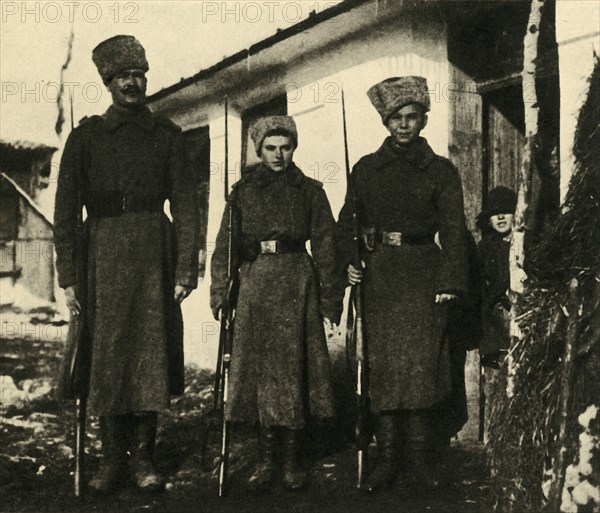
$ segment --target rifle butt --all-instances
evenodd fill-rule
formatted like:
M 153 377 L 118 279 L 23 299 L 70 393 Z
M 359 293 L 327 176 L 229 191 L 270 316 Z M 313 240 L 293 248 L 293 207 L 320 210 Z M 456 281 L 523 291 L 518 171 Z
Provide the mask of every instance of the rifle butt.
M 83 496 L 84 476 L 84 461 L 85 439 L 85 429 L 86 403 L 85 399 L 78 397 L 75 402 L 76 416 L 75 445 L 75 453 L 74 490 L 74 496 L 79 497 Z
M 357 311 L 355 321 L 356 359 L 356 371 L 357 377 L 356 381 L 357 421 L 356 433 L 357 441 L 357 488 L 361 488 L 364 483 L 368 457 L 368 445 L 369 447 L 368 434 L 369 428 L 367 418 L 368 417 L 366 367 L 365 360 L 365 352 L 363 336 L 362 315 L 360 304 L 358 300 L 359 290 L 357 290 L 357 300 L 355 304 Z
M 219 472 L 219 486 L 218 493 L 219 497 L 224 497 L 226 492 L 229 452 L 229 425 L 225 415 L 225 409 L 227 401 L 227 392 L 229 376 L 229 370 L 228 366 L 229 360 L 229 355 L 224 355 L 225 366 L 223 376 L 223 403 L 222 418 L 221 441 L 221 450 Z
M 366 457 L 366 449 L 359 449 L 357 453 L 357 488 L 361 488 L 363 486 L 365 479 Z

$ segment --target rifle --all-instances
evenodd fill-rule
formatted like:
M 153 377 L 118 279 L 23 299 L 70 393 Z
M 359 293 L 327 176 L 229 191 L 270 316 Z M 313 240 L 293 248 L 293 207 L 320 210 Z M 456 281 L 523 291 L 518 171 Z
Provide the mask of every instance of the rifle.
M 219 349 L 215 386 L 214 405 L 221 414 L 221 444 L 219 474 L 219 486 L 218 493 L 219 497 L 224 497 L 226 490 L 229 453 L 229 447 L 230 427 L 225 415 L 225 411 L 228 398 L 228 391 L 229 375 L 233 342 L 233 330 L 237 289 L 237 275 L 233 267 L 233 209 L 229 192 L 228 169 L 228 105 L 227 98 L 225 98 L 225 151 L 224 174 L 224 195 L 228 219 L 227 285 L 227 292 L 226 299 L 221 309 Z
M 363 316 L 361 284 L 359 283 L 352 286 L 348 307 L 347 334 L 347 343 L 355 346 L 357 418 L 356 427 L 357 463 L 357 489 L 363 485 L 368 461 L 368 449 L 371 437 L 369 424 L 368 379 L 368 371 L 366 361 L 366 347 L 362 322 Z M 358 222 L 356 192 L 351 182 L 348 148 L 346 118 L 344 92 L 342 87 L 341 96 L 346 176 L 348 192 L 352 202 L 353 220 L 353 233 L 354 247 L 353 264 L 355 268 L 360 269 L 361 263 L 359 241 L 359 227 Z
M 74 483 L 74 496 L 79 497 L 83 494 L 86 415 L 89 373 L 90 351 L 89 343 L 87 339 L 86 306 L 85 302 L 87 294 L 85 260 L 86 253 L 84 228 L 82 216 L 82 194 L 79 181 L 79 170 L 76 170 L 76 186 L 78 199 L 77 206 L 77 216 L 75 230 L 75 238 L 76 296 L 81 306 L 80 314 L 72 314 L 70 319 L 67 346 L 72 349 L 68 372 L 70 394 L 75 400 L 75 415 L 76 419 L 75 434 L 75 460 Z M 71 131 L 74 127 L 73 108 L 73 98 L 71 93 L 69 98 L 70 104 Z

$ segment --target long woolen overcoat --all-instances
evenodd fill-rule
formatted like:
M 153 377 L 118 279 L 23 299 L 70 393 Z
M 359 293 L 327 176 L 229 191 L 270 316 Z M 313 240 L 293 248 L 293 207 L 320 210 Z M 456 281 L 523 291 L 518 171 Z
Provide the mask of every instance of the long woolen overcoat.
M 369 242 L 374 241 L 373 251 L 362 250 L 362 257 L 366 264 L 363 283 L 364 322 L 368 352 L 371 408 L 375 412 L 390 410 L 427 408 L 441 400 L 450 392 L 451 386 L 448 347 L 444 338 L 447 305 L 435 304 L 436 293 L 465 291 L 467 282 L 466 244 L 462 189 L 458 171 L 447 159 L 437 156 L 422 137 L 411 148 L 402 150 L 388 137 L 378 151 L 362 158 L 354 167 L 350 182 L 356 194 L 357 210 L 361 231 L 375 233 Z M 349 194 L 340 213 L 337 229 L 338 246 L 343 268 L 353 261 L 353 201 Z M 376 234 L 383 232 L 401 232 L 405 242 L 400 246 L 381 245 Z M 442 250 L 433 241 L 438 231 Z
M 86 246 L 88 332 L 92 348 L 89 401 L 91 410 L 100 415 L 118 415 L 141 411 L 157 411 L 168 406 L 170 393 L 183 393 L 183 330 L 181 312 L 173 297 L 175 283 L 192 287 L 197 286 L 198 216 L 194 181 L 187 165 L 183 137 L 179 128 L 168 119 L 152 114 L 146 107 L 132 114 L 110 107 L 104 115 L 92 117 L 73 130 L 67 141 L 61 161 L 55 207 L 55 236 L 59 285 L 65 288 L 76 284 L 75 249 L 77 209 L 93 200 L 98 208 L 98 199 L 122 194 L 129 201 L 135 202 L 142 198 L 158 198 L 159 205 L 169 199 L 173 224 L 162 211 L 130 211 L 111 217 L 88 217 L 85 222 Z
M 235 266 L 239 271 L 239 293 L 236 310 L 229 393 L 226 413 L 229 420 L 251 422 L 259 421 L 264 426 L 281 426 L 298 429 L 304 426 L 307 415 L 325 418 L 334 415 L 329 358 L 323 326 L 322 315 L 338 322 L 341 311 L 341 290 L 335 255 L 334 229 L 335 224 L 326 195 L 320 183 L 307 177 L 294 164 L 284 172 L 275 172 L 260 164 L 248 170 L 232 191 L 231 200 L 234 222 L 233 235 Z M 211 266 L 211 306 L 215 309 L 224 302 L 227 280 L 228 217 L 226 210 L 218 236 Z M 259 241 L 280 240 L 291 246 L 302 246 L 310 240 L 312 258 L 304 251 L 275 254 L 258 254 Z

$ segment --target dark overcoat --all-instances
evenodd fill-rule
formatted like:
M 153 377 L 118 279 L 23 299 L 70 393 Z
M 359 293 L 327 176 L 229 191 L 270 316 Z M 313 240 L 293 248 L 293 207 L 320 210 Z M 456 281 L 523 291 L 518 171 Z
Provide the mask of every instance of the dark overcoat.
M 85 222 L 87 286 L 87 309 L 88 329 L 92 350 L 89 390 L 89 406 L 94 413 L 101 415 L 118 415 L 141 411 L 157 411 L 168 406 L 170 394 L 183 392 L 183 330 L 181 312 L 173 297 L 175 284 L 197 287 L 198 219 L 194 180 L 187 165 L 183 138 L 179 127 L 167 119 L 153 114 L 146 107 L 134 113 L 123 112 L 112 105 L 104 115 L 90 118 L 72 131 L 67 141 L 61 161 L 55 207 L 55 238 L 59 284 L 63 289 L 76 284 L 75 247 L 77 211 L 84 205 L 89 209 L 107 208 L 111 216 L 88 216 Z M 113 216 L 114 205 L 103 205 L 103 198 L 111 199 L 121 195 L 131 204 L 142 198 L 156 198 L 160 207 L 149 210 L 129 211 Z M 164 200 L 169 200 L 173 223 L 161 209 Z
M 259 421 L 264 426 L 281 426 L 298 429 L 304 426 L 307 416 L 328 417 L 334 415 L 329 358 L 322 320 L 323 316 L 337 323 L 341 313 L 341 291 L 335 254 L 334 230 L 335 224 L 326 195 L 320 183 L 307 177 L 294 164 L 284 172 L 275 172 L 260 164 L 248 170 L 232 191 L 231 200 L 234 219 L 233 233 L 235 266 L 239 271 L 239 295 L 236 309 L 231 371 L 226 415 L 229 420 L 251 422 Z M 215 310 L 225 299 L 227 279 L 228 218 L 226 210 L 223 218 L 211 264 L 211 305 Z M 293 246 L 305 247 L 306 241 L 310 241 L 312 257 L 305 251 L 276 254 L 257 254 L 259 241 L 278 240 Z
M 435 154 L 423 138 L 419 138 L 411 148 L 402 150 L 387 138 L 379 150 L 362 158 L 354 167 L 350 183 L 356 193 L 357 212 L 362 232 L 375 234 L 374 248 L 370 252 L 363 248 L 362 257 L 366 264 L 363 283 L 364 322 L 368 351 L 371 408 L 375 412 L 388 410 L 428 408 L 441 400 L 450 392 L 451 386 L 448 346 L 444 336 L 448 306 L 435 304 L 436 293 L 459 293 L 467 288 L 466 247 L 462 189 L 459 174 L 450 161 Z M 340 213 L 337 229 L 338 246 L 344 270 L 353 259 L 353 201 L 349 194 Z M 385 246 L 376 241 L 378 232 L 401 232 L 407 243 L 397 246 Z M 439 233 L 440 248 L 434 242 L 435 233 Z
M 482 307 L 481 311 L 483 334 L 479 350 L 482 356 L 492 355 L 509 348 L 510 343 L 510 321 L 509 317 L 510 303 L 507 293 L 510 281 L 509 268 L 509 256 L 510 242 L 494 231 L 488 231 L 483 237 L 478 247 L 481 270 L 481 289 Z

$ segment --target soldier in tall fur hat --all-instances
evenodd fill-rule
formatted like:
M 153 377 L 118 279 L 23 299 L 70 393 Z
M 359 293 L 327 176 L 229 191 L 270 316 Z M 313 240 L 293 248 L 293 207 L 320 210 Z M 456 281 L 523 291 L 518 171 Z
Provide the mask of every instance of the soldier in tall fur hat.
M 338 248 L 351 285 L 362 281 L 365 329 L 368 349 L 370 407 L 375 417 L 375 431 L 379 455 L 377 465 L 364 484 L 364 491 L 373 492 L 389 486 L 396 476 L 400 441 L 407 438 L 411 463 L 409 469 L 427 487 L 438 487 L 433 415 L 434 408 L 451 392 L 450 360 L 447 342 L 444 337 L 448 302 L 454 300 L 467 286 L 466 244 L 462 189 L 459 174 L 450 161 L 435 154 L 420 133 L 426 127 L 430 101 L 426 79 L 418 76 L 392 77 L 371 87 L 367 94 L 390 134 L 377 151 L 360 159 L 353 169 L 349 186 L 353 189 L 363 242 L 361 252 L 364 269 L 353 267 L 353 202 L 350 194 L 340 213 L 337 228 Z M 441 248 L 433 241 L 438 232 Z
M 328 352 L 323 326 L 324 317 L 337 324 L 341 313 L 341 294 L 335 250 L 334 231 L 335 224 L 322 183 L 305 176 L 292 160 L 299 138 L 294 120 L 287 116 L 272 116 L 258 119 L 251 128 L 250 133 L 261 162 L 247 169 L 233 189 L 231 199 L 234 216 L 233 231 L 234 265 L 239 271 L 239 295 L 237 300 L 231 372 L 226 414 L 228 420 L 259 425 L 258 461 L 248 484 L 252 491 L 267 491 L 274 485 L 276 444 L 284 444 L 283 482 L 287 489 L 296 490 L 304 487 L 307 481 L 306 470 L 303 465 L 301 437 L 309 417 L 332 417 L 334 412 Z M 216 319 L 227 295 L 228 231 L 228 216 L 224 215 L 211 264 L 211 305 Z M 311 245 L 311 256 L 306 249 L 307 240 Z
M 152 113 L 145 104 L 147 62 L 144 49 L 133 36 L 119 35 L 102 42 L 93 51 L 92 58 L 114 101 L 105 114 L 89 118 L 69 134 L 61 161 L 55 207 L 55 236 L 59 285 L 64 288 L 68 307 L 74 315 L 85 314 L 91 357 L 89 369 L 89 410 L 99 416 L 103 457 L 99 471 L 89 484 L 98 493 L 112 492 L 121 481 L 120 470 L 128 461 L 134 483 L 144 491 L 162 490 L 163 480 L 154 467 L 153 456 L 157 424 L 157 412 L 169 406 L 169 395 L 183 392 L 183 332 L 180 303 L 197 286 L 198 218 L 194 180 L 187 164 L 183 138 L 179 127 L 167 119 Z M 87 212 L 85 231 L 87 253 L 83 264 L 88 273 L 82 283 L 76 283 L 75 239 L 77 221 L 84 206 Z M 164 200 L 169 200 L 173 223 L 164 213 Z

